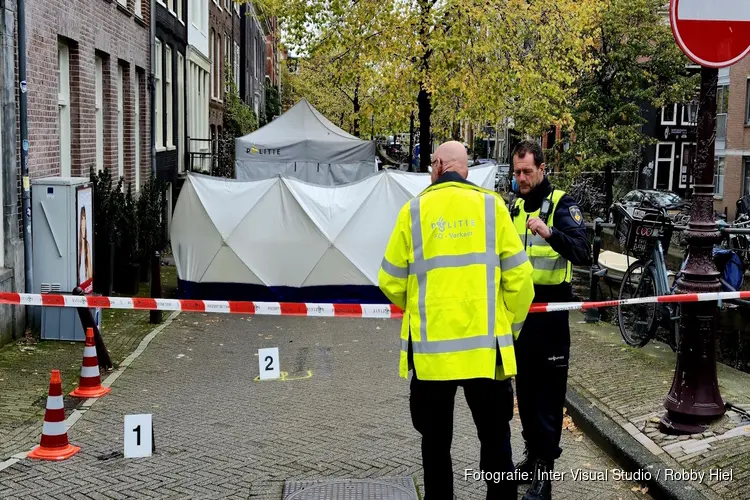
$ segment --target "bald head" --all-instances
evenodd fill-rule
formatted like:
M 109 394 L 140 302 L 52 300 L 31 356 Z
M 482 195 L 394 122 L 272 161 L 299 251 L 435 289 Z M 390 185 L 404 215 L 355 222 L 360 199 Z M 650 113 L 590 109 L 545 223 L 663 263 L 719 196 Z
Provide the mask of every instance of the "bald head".
M 440 145 L 432 155 L 432 173 L 431 177 L 433 182 L 446 172 L 456 172 L 464 178 L 468 178 L 468 156 L 464 145 L 456 141 L 449 141 Z

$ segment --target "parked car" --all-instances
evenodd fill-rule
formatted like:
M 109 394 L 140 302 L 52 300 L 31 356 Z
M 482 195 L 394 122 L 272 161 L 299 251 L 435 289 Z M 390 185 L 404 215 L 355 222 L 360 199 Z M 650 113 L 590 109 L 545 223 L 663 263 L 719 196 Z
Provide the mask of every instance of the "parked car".
M 690 208 L 690 202 L 682 198 L 673 192 L 642 189 L 637 189 L 629 192 L 610 207 L 610 221 L 612 221 L 616 205 L 620 205 L 627 210 L 642 205 L 658 208 L 665 208 L 668 214 L 673 220 L 678 219 L 681 214 L 688 215 Z

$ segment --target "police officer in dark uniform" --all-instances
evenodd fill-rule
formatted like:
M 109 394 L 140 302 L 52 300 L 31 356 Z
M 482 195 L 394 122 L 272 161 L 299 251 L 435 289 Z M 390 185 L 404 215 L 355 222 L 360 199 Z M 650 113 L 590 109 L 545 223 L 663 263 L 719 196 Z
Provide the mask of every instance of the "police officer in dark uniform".
M 523 461 L 516 465 L 517 471 L 527 473 L 533 480 L 522 500 L 551 499 L 551 483 L 549 476 L 555 461 L 561 454 L 560 442 L 569 362 L 570 336 L 568 311 L 549 313 L 532 313 L 527 316 L 516 345 L 518 368 L 516 383 L 518 406 L 526 448 Z M 533 274 L 536 303 L 572 301 L 572 265 L 586 266 L 591 264 L 590 246 L 582 214 L 575 201 L 562 191 L 553 189 L 545 173 L 544 157 L 541 147 L 533 141 L 523 141 L 515 147 L 512 158 L 518 197 L 514 200 L 511 210 L 511 217 L 534 269 Z

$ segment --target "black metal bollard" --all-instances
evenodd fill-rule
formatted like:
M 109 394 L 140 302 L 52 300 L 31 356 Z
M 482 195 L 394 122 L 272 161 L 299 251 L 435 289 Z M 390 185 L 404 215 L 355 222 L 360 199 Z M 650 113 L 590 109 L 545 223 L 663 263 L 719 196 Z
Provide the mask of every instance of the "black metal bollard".
M 151 289 L 151 298 L 161 298 L 162 292 L 161 284 L 160 261 L 160 252 L 156 251 L 154 256 L 152 256 Z M 163 320 L 163 312 L 160 310 L 150 310 L 150 324 L 160 324 Z
M 105 370 L 113 369 L 113 364 L 100 332 L 90 309 L 85 307 L 79 307 L 81 308 L 76 308 L 78 313 L 81 324 L 85 333 L 88 327 L 93 329 L 99 367 Z M 76 287 L 72 293 L 78 296 L 83 296 L 85 295 L 83 291 L 80 287 Z
M 589 300 L 593 302 L 597 300 L 597 294 L 599 279 L 600 268 L 598 262 L 601 246 L 601 234 L 603 229 L 602 225 L 603 221 L 601 218 L 596 218 L 594 222 L 594 235 L 593 246 L 592 265 L 590 273 L 590 293 Z M 591 308 L 585 310 L 585 321 L 588 323 L 595 323 L 600 321 L 600 310 L 597 308 Z

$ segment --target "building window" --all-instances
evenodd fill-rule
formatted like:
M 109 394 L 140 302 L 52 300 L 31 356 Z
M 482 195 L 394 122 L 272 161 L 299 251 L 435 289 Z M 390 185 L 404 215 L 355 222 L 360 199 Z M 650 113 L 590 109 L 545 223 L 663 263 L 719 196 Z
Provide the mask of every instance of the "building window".
M 661 123 L 664 125 L 677 125 L 677 104 L 674 105 L 662 107 L 661 114 Z
M 729 85 L 717 87 L 717 105 L 716 128 L 716 140 L 726 140 L 727 119 L 729 96 Z
M 182 21 L 184 20 L 183 17 L 182 4 L 182 0 L 174 0 L 175 6 L 174 10 L 178 19 Z
M 212 28 L 210 35 L 209 45 L 210 44 L 209 50 L 211 61 L 211 95 L 213 99 L 216 93 L 215 84 L 216 81 L 215 76 L 216 57 L 215 56 L 215 32 Z
M 95 56 L 95 102 L 96 124 L 96 172 L 102 171 L 104 167 L 104 131 L 103 108 L 103 59 L 99 56 Z
M 59 73 L 58 82 L 58 129 L 60 149 L 59 152 L 60 176 L 65 177 L 71 177 L 71 134 L 70 111 L 70 54 L 69 47 L 61 40 L 58 44 L 58 69 Z
M 658 143 L 656 149 L 656 168 L 654 178 L 654 189 L 665 190 L 672 191 L 673 173 L 674 149 L 675 144 L 670 142 L 671 143 Z
M 746 124 L 750 125 L 750 79 L 749 77 L 747 81 L 746 98 Z
M 124 130 L 125 126 L 124 121 L 124 70 L 121 64 L 118 64 L 117 81 L 117 111 L 118 133 L 118 155 L 117 164 L 118 178 L 124 177 Z
M 184 154 L 185 148 L 185 122 L 184 101 L 185 97 L 184 90 L 184 70 L 185 68 L 183 55 L 178 52 L 177 57 L 177 107 L 178 129 L 177 145 L 178 151 L 178 172 L 180 173 L 184 172 L 185 168 Z
M 215 95 L 216 99 L 221 100 L 222 94 L 221 90 L 222 84 L 221 86 L 222 78 L 221 79 L 222 71 L 222 67 L 221 60 L 222 62 L 221 52 L 222 48 L 221 35 L 217 33 L 216 36 L 216 41 L 214 46 L 215 50 L 214 59 L 216 68 L 215 71 L 215 89 L 216 93 Z
M 154 75 L 155 83 L 155 93 L 156 97 L 155 108 L 155 124 L 156 126 L 155 137 L 156 148 L 162 148 L 164 144 L 163 137 L 163 123 L 162 110 L 163 106 L 162 101 L 162 45 L 160 40 L 156 38 Z
M 258 65 L 257 56 L 256 39 L 254 36 L 252 39 L 252 67 L 253 77 L 257 79 L 257 63 Z
M 231 45 L 231 37 L 225 33 L 224 39 L 225 43 L 224 44 L 224 65 L 231 65 L 231 58 L 232 54 Z
M 134 0 L 134 12 L 138 17 L 142 17 L 142 0 Z
M 690 176 L 689 180 L 690 185 L 693 186 L 693 174 L 692 176 L 697 148 L 696 143 L 683 143 L 682 146 L 680 161 L 680 177 L 679 188 L 687 188 L 688 176 Z
M 698 104 L 699 103 L 695 102 L 683 104 L 682 111 L 682 125 L 689 125 L 693 126 L 697 125 Z
M 742 196 L 746 196 L 746 195 L 750 194 L 750 157 L 745 157 L 743 163 L 743 187 Z
M 165 86 L 165 95 L 164 100 L 166 127 L 166 143 L 167 147 L 174 147 L 173 130 L 173 118 L 172 79 L 172 52 L 170 46 L 165 46 L 165 72 L 164 76 Z
M 134 130 L 135 144 L 135 163 L 134 167 L 135 181 L 135 191 L 138 192 L 140 188 L 141 149 L 140 123 L 141 109 L 141 89 L 144 88 L 143 83 L 143 75 L 141 71 L 136 71 L 135 97 L 134 104 Z
M 238 43 L 234 42 L 234 52 L 233 65 L 234 81 L 235 85 L 239 88 L 240 82 L 240 47 Z
M 719 198 L 723 197 L 724 174 L 725 168 L 725 156 L 715 157 L 714 180 L 713 179 L 714 187 L 714 196 Z

